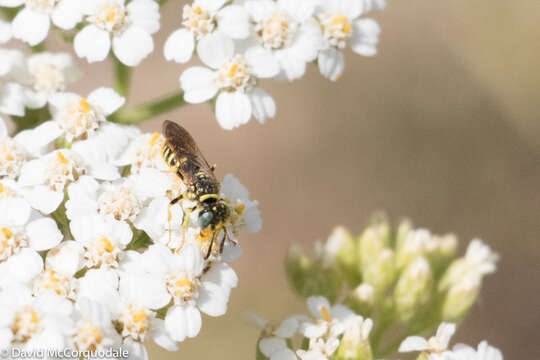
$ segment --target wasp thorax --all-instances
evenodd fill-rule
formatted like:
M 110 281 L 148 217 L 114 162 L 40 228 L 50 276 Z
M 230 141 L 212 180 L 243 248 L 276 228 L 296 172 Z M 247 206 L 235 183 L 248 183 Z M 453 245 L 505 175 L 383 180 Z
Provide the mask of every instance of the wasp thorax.
M 323 35 L 330 45 L 334 46 L 341 49 L 346 46 L 346 42 L 352 35 L 352 25 L 346 15 L 339 13 L 327 13 L 320 16 L 320 21 L 322 25 Z
M 210 33 L 214 31 L 216 27 L 216 22 L 213 15 L 209 12 L 203 9 L 199 5 L 193 4 L 195 5 L 185 5 L 183 9 L 182 24 L 195 35 L 196 39 L 199 40 L 205 35 Z
M 251 76 L 248 68 L 242 55 L 236 55 L 220 67 L 218 73 L 217 80 L 219 87 L 230 91 L 243 90 L 247 90 L 251 88 L 255 85 L 255 78 Z
M 67 134 L 67 140 L 71 141 L 74 139 L 85 139 L 99 128 L 100 123 L 105 122 L 105 117 L 92 107 L 85 98 L 82 98 L 71 104 L 61 112 L 61 114 L 56 118 L 58 123 Z
M 271 50 L 275 50 L 283 48 L 289 45 L 292 40 L 296 26 L 296 24 L 292 22 L 289 16 L 280 12 L 274 12 L 255 24 L 255 31 L 262 45 L 266 48 Z
M 101 28 L 109 32 L 114 32 L 118 31 L 122 29 L 126 23 L 126 12 L 124 6 L 120 4 L 113 2 L 106 2 L 100 6 L 98 10 L 94 16 L 90 18 L 90 21 L 93 22 Z
M 0 140 L 0 178 L 6 177 L 7 178 L 14 179 L 18 177 L 19 173 L 24 161 L 26 158 L 23 150 L 13 139 L 9 138 L 4 139 Z
M 26 6 L 35 11 L 50 13 L 54 8 L 54 7 L 59 0 L 25 0 L 25 2 Z

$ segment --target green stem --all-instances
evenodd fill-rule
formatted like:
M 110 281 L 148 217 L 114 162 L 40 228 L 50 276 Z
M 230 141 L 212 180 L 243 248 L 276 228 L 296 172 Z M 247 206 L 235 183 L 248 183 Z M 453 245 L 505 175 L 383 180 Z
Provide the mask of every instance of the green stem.
M 139 105 L 129 108 L 123 108 L 109 118 L 110 121 L 122 124 L 138 124 L 153 117 L 167 112 L 180 107 L 186 104 L 183 97 L 183 91 L 178 92 L 167 96 L 154 102 Z
M 129 93 L 131 82 L 132 69 L 124 64 L 119 60 L 115 57 L 113 57 L 115 74 L 115 90 L 121 95 L 127 98 L 129 95 Z
M 2 10 L 2 12 L 6 18 L 6 20 L 12 21 L 20 9 L 20 7 L 12 8 L 3 7 L 1 10 Z
M 21 117 L 16 116 L 12 116 L 13 121 L 16 125 L 15 134 L 23 130 L 34 128 L 40 124 L 51 119 L 51 115 L 47 106 L 44 107 L 39 109 L 26 109 L 25 116 Z

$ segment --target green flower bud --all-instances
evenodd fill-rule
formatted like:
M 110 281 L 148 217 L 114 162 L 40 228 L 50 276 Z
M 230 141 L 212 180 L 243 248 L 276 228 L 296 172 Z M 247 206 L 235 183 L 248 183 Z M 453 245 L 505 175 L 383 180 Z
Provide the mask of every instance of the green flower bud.
M 379 258 L 380 253 L 384 251 L 389 246 L 390 228 L 389 223 L 385 220 L 380 220 L 365 229 L 359 239 L 359 245 L 358 250 L 361 269 L 364 271 L 375 261 Z
M 457 237 L 453 234 L 446 234 L 448 235 L 438 236 L 434 235 L 433 239 L 437 245 L 436 247 L 428 256 L 433 268 L 434 274 L 439 275 L 448 265 L 455 256 L 457 249 L 458 242 Z
M 367 319 L 363 320 L 363 317 L 358 316 L 351 320 L 351 321 L 343 335 L 340 345 L 337 352 L 337 360 L 372 360 L 373 358 L 371 347 L 368 337 L 373 325 L 371 319 Z
M 354 289 L 351 294 L 346 300 L 346 304 L 350 306 L 356 313 L 366 316 L 370 315 L 372 313 L 375 303 L 375 290 L 372 285 L 367 283 L 363 283 Z
M 459 283 L 453 285 L 446 294 L 442 307 L 442 320 L 445 321 L 459 322 L 466 314 L 472 306 L 477 300 L 481 285 L 481 277 L 475 276 L 464 277 Z
M 358 268 L 359 258 L 358 260 L 357 244 L 351 234 L 343 227 L 336 227 L 327 242 L 327 247 L 332 248 L 337 248 L 337 253 L 335 257 L 335 263 L 338 269 L 350 286 L 355 286 L 361 282 L 361 274 Z M 336 247 L 339 243 L 339 248 Z
M 400 319 L 405 322 L 411 319 L 417 312 L 421 308 L 428 303 L 430 299 L 431 291 L 433 284 L 433 275 L 428 261 L 423 257 L 418 257 L 409 264 L 402 273 L 394 290 L 393 296 L 397 313 Z
M 394 252 L 389 249 L 384 249 L 379 255 L 377 259 L 366 268 L 364 274 L 364 282 L 373 286 L 375 290 L 375 296 L 379 299 L 391 285 L 394 281 L 397 272 L 396 269 Z
M 312 260 L 306 255 L 301 247 L 295 244 L 290 248 L 285 265 L 286 272 L 289 283 L 292 289 L 302 296 L 310 296 L 305 294 L 305 290 L 304 288 L 308 277 L 314 266 Z

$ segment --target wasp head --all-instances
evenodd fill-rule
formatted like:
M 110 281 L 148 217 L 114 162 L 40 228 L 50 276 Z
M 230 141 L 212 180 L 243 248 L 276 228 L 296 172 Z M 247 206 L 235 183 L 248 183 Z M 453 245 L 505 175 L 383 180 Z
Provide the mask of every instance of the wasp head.
M 206 202 L 202 204 L 202 209 L 200 212 L 198 221 L 201 228 L 204 229 L 208 227 L 215 229 L 218 224 L 225 222 L 229 215 L 229 208 L 225 201 L 220 199 L 220 200 L 212 202 Z

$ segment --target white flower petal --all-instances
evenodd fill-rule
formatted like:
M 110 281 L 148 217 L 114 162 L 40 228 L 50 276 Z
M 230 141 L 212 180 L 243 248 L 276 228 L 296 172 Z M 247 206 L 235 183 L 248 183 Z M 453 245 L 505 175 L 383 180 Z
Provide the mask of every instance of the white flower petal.
M 219 94 L 217 98 L 215 112 L 216 110 L 216 118 L 223 129 L 230 130 L 247 123 L 251 117 L 252 111 L 250 100 L 246 95 L 238 91 L 234 92 L 223 92 Z
M 18 7 L 24 4 L 24 0 L 0 0 L 0 6 L 10 7 L 11 8 Z
M 143 343 L 136 341 L 129 337 L 124 340 L 123 346 L 129 355 L 128 356 L 128 360 L 148 360 L 148 354 L 146 349 Z
M 82 19 L 82 14 L 79 8 L 79 2 L 75 0 L 62 0 L 55 6 L 54 10 L 51 15 L 51 19 L 55 25 L 62 29 L 67 30 L 73 29 Z
M 10 40 L 12 36 L 11 24 L 8 22 L 1 20 L 0 21 L 0 44 L 3 44 Z
M 275 76 L 279 73 L 280 69 L 280 65 L 278 61 L 274 56 L 271 51 L 265 49 L 260 46 L 255 46 L 249 48 L 244 55 L 246 62 L 250 68 L 250 72 L 254 75 L 260 78 L 270 78 Z
M 276 105 L 272 97 L 261 88 L 254 88 L 249 94 L 253 114 L 256 119 L 261 123 L 265 123 L 267 119 L 275 117 L 276 111 Z
M 76 241 L 63 241 L 56 247 L 52 249 L 47 253 L 46 260 L 47 267 L 52 269 L 57 272 L 69 277 L 73 276 L 76 272 L 82 268 L 83 250 L 81 246 Z
M 400 352 L 404 352 L 421 351 L 429 349 L 429 345 L 426 339 L 422 337 L 418 336 L 409 336 L 401 343 L 399 348 L 398 351 Z
M 202 62 L 206 65 L 212 68 L 217 69 L 234 55 L 234 45 L 233 40 L 226 35 L 220 32 L 215 32 L 206 36 L 200 40 L 197 46 L 197 52 Z
M 249 16 L 243 7 L 236 5 L 231 5 L 226 7 L 219 11 L 217 15 L 218 29 L 233 39 L 246 39 L 249 35 Z
M 31 214 L 31 210 L 28 204 L 24 199 L 16 198 L 7 198 L 0 201 L 0 222 L 3 224 L 17 225 L 21 226 L 27 223 L 29 219 Z
M 293 337 L 298 329 L 299 325 L 298 320 L 295 318 L 287 318 L 289 319 L 284 320 L 279 327 L 279 328 L 274 331 L 274 334 L 282 338 L 289 338 Z
M 278 0 L 277 2 L 280 9 L 284 10 L 288 14 L 295 20 L 300 23 L 307 21 L 313 14 L 316 5 L 315 1 L 309 0 L 297 0 L 293 1 L 287 0 Z
M 28 224 L 26 230 L 29 240 L 30 247 L 37 251 L 47 250 L 52 248 L 58 245 L 62 239 L 63 236 L 54 220 L 50 218 L 44 218 L 35 220 Z
M 165 320 L 165 327 L 172 339 L 179 342 L 184 341 L 186 337 L 194 337 L 199 333 L 201 326 L 201 316 L 199 311 L 194 306 L 174 306 L 168 310 Z
M 25 115 L 25 101 L 26 103 L 25 94 L 23 88 L 20 84 L 10 82 L 3 85 L 3 87 L 0 92 L 0 112 L 10 115 L 21 116 Z
M 197 304 L 200 310 L 206 314 L 214 317 L 221 316 L 225 314 L 227 309 L 228 295 L 221 287 L 213 283 L 209 282 L 204 282 L 201 287 L 199 291 L 199 296 L 197 300 Z
M 110 50 L 111 42 L 109 33 L 101 29 L 94 25 L 88 25 L 78 32 L 74 39 L 74 49 L 77 55 L 82 58 L 86 58 L 90 63 L 105 60 Z
M 35 250 L 28 248 L 24 248 L 16 255 L 7 259 L 7 269 L 11 282 L 25 282 L 29 281 L 43 271 L 43 260 L 39 254 Z
M 218 10 L 229 1 L 227 0 L 198 0 L 195 2 L 203 8 L 211 12 L 214 12 Z
M 195 104 L 204 102 L 214 97 L 218 90 L 215 84 L 216 74 L 209 69 L 202 67 L 190 67 L 184 71 L 180 77 L 180 85 L 184 92 L 184 98 L 186 102 Z
M 270 358 L 270 360 L 297 360 L 297 358 L 295 354 L 291 349 L 287 348 L 276 351 Z
M 62 202 L 64 198 L 64 191 L 55 191 L 44 185 L 40 185 L 32 188 L 27 194 L 27 200 L 33 208 L 45 214 L 49 214 L 55 211 Z
M 328 312 L 331 308 L 329 301 L 325 298 L 321 296 L 312 296 L 307 299 L 307 306 L 309 310 L 314 317 L 319 319 L 322 318 L 322 308 L 325 308 Z
M 30 10 L 27 6 L 17 14 L 12 23 L 12 28 L 13 36 L 26 42 L 31 46 L 34 46 L 40 43 L 47 37 L 50 26 L 50 20 L 48 15 L 36 11 Z
M 164 320 L 158 319 L 153 319 L 152 321 L 150 330 L 148 335 L 155 343 L 169 351 L 177 351 L 178 347 L 177 343 L 171 338 L 170 334 L 166 331 Z
M 259 349 L 265 356 L 270 358 L 273 354 L 277 352 L 286 348 L 287 348 L 286 342 L 284 339 L 276 337 L 272 337 L 270 338 L 264 338 L 259 341 Z
M 377 51 L 376 45 L 377 47 L 380 31 L 380 27 L 376 21 L 372 19 L 367 18 L 358 20 L 353 23 L 353 36 L 351 40 L 351 47 L 354 52 L 360 55 L 365 56 L 372 56 L 376 55 Z
M 45 179 L 46 163 L 41 159 L 37 159 L 25 163 L 21 169 L 19 180 L 19 184 L 23 186 L 34 186 L 43 183 Z
M 343 72 L 344 68 L 344 56 L 342 52 L 332 47 L 323 50 L 319 53 L 318 60 L 318 64 L 320 72 L 324 77 L 332 81 L 337 81 L 341 76 Z
M 136 26 L 130 26 L 120 34 L 113 37 L 113 50 L 118 59 L 124 64 L 128 66 L 136 66 L 153 51 L 154 47 L 153 39 L 150 34 L 141 28 Z
M 128 15 L 133 24 L 145 30 L 147 33 L 152 34 L 156 33 L 160 27 L 160 20 L 159 5 L 155 1 L 151 0 L 132 0 L 127 6 Z
M 451 338 L 454 334 L 456 330 L 456 324 L 443 322 L 439 326 L 437 330 L 436 337 L 438 342 L 441 346 L 443 349 L 447 349 Z
M 184 28 L 180 28 L 169 35 L 165 43 L 164 48 L 164 56 L 167 61 L 174 61 L 178 63 L 185 63 L 189 61 L 192 57 L 195 46 L 195 42 L 193 34 L 189 31 Z
M 89 94 L 87 98 L 88 102 L 93 106 L 101 110 L 105 116 L 109 116 L 123 106 L 125 102 L 125 98 L 119 94 L 113 89 L 108 87 L 101 87 L 96 89 Z
M 324 4 L 324 8 L 332 12 L 341 13 L 346 15 L 350 19 L 354 19 L 361 15 L 364 10 L 364 1 L 360 0 L 325 0 Z

